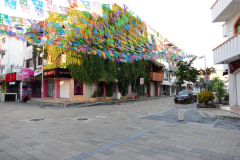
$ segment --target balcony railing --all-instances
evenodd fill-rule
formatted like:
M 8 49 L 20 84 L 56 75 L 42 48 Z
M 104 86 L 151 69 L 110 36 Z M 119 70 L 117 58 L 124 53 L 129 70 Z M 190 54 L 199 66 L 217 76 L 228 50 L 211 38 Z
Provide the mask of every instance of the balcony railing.
M 240 2 L 239 0 L 217 0 L 211 8 L 212 10 L 212 21 L 215 22 L 222 22 L 226 21 L 233 16 L 236 12 L 236 11 L 240 10 L 238 9 L 240 8 L 235 6 L 239 6 Z
M 161 73 L 154 72 L 150 72 L 150 79 L 151 81 L 155 81 L 162 82 L 163 80 L 163 74 Z
M 232 61 L 237 60 L 240 53 L 240 33 L 239 33 L 226 41 L 217 47 L 218 48 L 213 49 L 214 59 L 214 64 L 226 64 L 230 61 Z

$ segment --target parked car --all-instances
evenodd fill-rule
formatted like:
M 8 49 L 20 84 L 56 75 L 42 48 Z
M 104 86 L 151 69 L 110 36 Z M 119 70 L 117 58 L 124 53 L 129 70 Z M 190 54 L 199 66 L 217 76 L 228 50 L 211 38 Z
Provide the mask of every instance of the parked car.
M 174 102 L 177 103 L 184 103 L 188 101 L 188 94 L 189 96 L 189 101 L 192 102 L 196 102 L 197 100 L 197 96 L 193 91 L 186 90 L 179 92 L 174 98 Z

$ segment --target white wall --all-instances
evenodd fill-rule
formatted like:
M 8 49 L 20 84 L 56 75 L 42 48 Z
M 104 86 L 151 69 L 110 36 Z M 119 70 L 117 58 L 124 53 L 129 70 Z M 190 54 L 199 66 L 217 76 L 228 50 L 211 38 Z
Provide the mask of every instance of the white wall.
M 227 21 L 225 25 L 226 25 L 227 31 L 227 39 L 231 38 L 234 34 L 234 30 L 232 29 L 235 27 L 233 27 L 237 19 L 240 15 L 240 9 L 239 12 L 228 21 Z
M 13 72 L 20 72 L 21 68 L 23 65 L 24 64 L 23 57 L 25 47 L 24 46 L 25 42 L 20 41 L 14 38 L 12 38 L 6 37 L 6 42 L 2 44 L 3 48 L 6 50 L 4 55 L 3 58 L 1 56 L 1 65 L 4 65 L 5 67 L 5 74 Z M 11 66 L 12 64 L 12 68 Z

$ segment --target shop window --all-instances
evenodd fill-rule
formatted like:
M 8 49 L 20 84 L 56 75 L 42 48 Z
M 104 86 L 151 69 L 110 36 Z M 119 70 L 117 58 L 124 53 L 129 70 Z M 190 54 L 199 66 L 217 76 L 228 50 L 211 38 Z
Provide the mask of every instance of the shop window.
M 83 83 L 81 82 L 77 82 L 79 81 L 74 80 L 74 95 L 83 95 Z
M 239 19 L 236 24 L 235 27 L 235 32 L 236 34 L 240 33 L 240 19 Z
M 54 80 L 48 80 L 47 83 L 47 97 L 53 97 L 54 95 Z
M 38 65 L 42 65 L 42 57 L 38 57 Z
M 27 61 L 26 59 L 26 68 L 32 67 L 33 65 L 33 63 L 32 59 L 28 59 Z

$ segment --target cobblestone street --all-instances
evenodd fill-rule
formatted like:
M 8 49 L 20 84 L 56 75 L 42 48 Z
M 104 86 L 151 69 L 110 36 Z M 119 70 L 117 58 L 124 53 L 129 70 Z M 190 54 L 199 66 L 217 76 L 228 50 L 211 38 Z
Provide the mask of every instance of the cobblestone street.
M 79 108 L 78 106 L 63 108 L 65 107 L 46 107 L 42 109 L 33 104 L 27 103 L 0 103 L 0 160 L 53 160 L 58 159 L 65 160 L 75 160 L 79 159 L 94 160 L 152 160 L 161 159 L 165 160 L 178 159 L 194 160 L 201 159 L 211 160 L 215 159 L 219 160 L 223 159 L 236 160 L 240 159 L 240 135 L 239 116 L 226 112 L 227 116 L 228 114 L 237 117 L 233 119 L 228 119 L 212 117 L 206 111 L 196 110 L 196 103 L 188 105 L 180 104 L 175 104 L 172 97 L 143 101 L 139 101 L 120 104 L 122 105 L 103 105 Z M 177 113 L 181 108 L 185 113 L 185 121 L 181 122 L 177 122 Z

